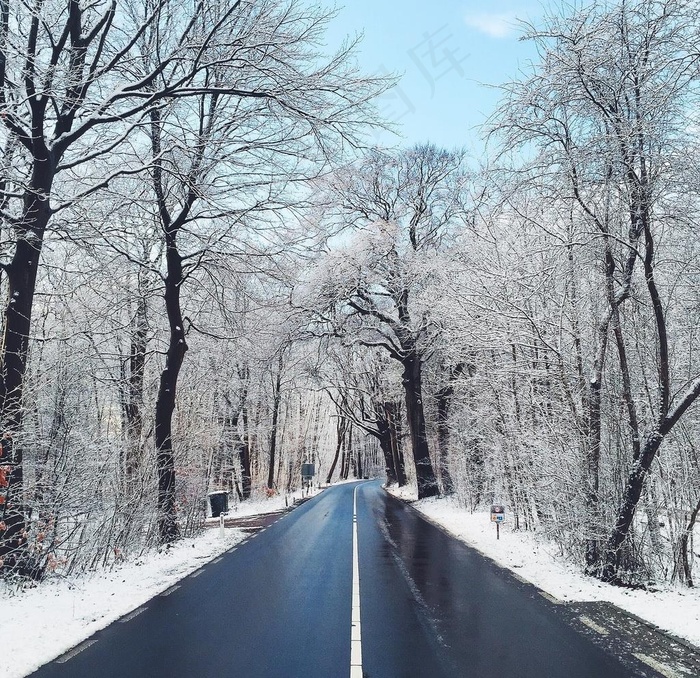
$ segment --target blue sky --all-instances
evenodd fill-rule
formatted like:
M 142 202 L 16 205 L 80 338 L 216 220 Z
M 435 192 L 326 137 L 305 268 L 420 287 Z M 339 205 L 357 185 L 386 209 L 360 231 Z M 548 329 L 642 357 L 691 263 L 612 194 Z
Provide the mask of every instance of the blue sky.
M 432 4 L 423 0 L 346 0 L 328 35 L 329 46 L 335 46 L 344 36 L 365 33 L 358 59 L 367 72 L 394 72 L 402 75 L 399 85 L 379 102 L 385 117 L 399 124 L 403 139 L 385 133 L 375 139 L 381 145 L 409 145 L 427 140 L 446 147 L 463 146 L 478 155 L 482 145 L 477 127 L 495 107 L 499 98 L 498 92 L 483 85 L 497 85 L 512 78 L 535 57 L 531 43 L 518 40 L 520 29 L 516 21 L 521 18 L 536 21 L 542 10 L 539 0 L 491 0 L 490 4 L 469 0 L 433 0 Z

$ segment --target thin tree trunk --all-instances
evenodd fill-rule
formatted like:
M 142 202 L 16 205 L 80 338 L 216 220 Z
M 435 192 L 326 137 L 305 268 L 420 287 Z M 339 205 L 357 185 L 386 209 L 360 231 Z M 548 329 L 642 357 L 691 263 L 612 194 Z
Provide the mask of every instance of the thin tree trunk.
M 142 284 L 140 279 L 137 300 L 137 307 L 131 331 L 130 350 L 128 361 L 129 368 L 127 377 L 126 390 L 126 401 L 124 405 L 124 416 L 126 425 L 124 470 L 127 492 L 139 474 L 141 463 L 141 457 L 140 452 L 143 427 L 143 400 L 145 361 L 147 348 L 147 336 L 148 328 L 145 290 L 141 288 Z
M 387 480 L 387 484 L 391 485 L 398 482 L 392 446 L 392 438 L 389 423 L 386 418 L 386 414 L 382 412 L 383 406 L 378 403 L 375 406 L 377 430 L 377 437 L 385 462 L 385 469 Z
M 364 473 L 363 458 L 362 458 L 364 446 L 362 445 L 357 445 L 356 458 L 356 471 L 357 469 L 356 477 L 360 478 L 360 479 L 364 477 Z
M 700 501 L 699 499 L 691 514 L 686 526 L 681 534 L 677 548 L 676 563 L 674 569 L 674 579 L 680 571 L 680 579 L 685 582 L 688 587 L 694 587 L 691 564 L 692 560 L 689 556 L 689 542 L 692 536 L 700 509 Z
M 249 421 L 247 405 L 244 405 L 241 412 L 241 418 L 243 430 L 240 434 L 238 449 L 241 472 L 242 499 L 250 499 L 252 488 L 251 453 L 249 427 Z
M 700 383 L 696 384 L 673 411 L 669 414 L 670 400 L 670 376 L 668 343 L 665 316 L 661 299 L 656 285 L 654 273 L 654 242 L 651 230 L 651 217 L 646 196 L 646 177 L 643 172 L 631 216 L 633 229 L 644 234 L 645 249 L 643 263 L 646 285 L 652 303 L 658 347 L 659 411 L 656 429 L 647 436 L 638 458 L 634 462 L 633 470 L 628 477 L 616 523 L 608 539 L 601 577 L 604 581 L 619 582 L 619 570 L 623 556 L 622 547 L 630 531 L 646 478 L 649 473 L 661 443 L 686 410 L 694 401 L 700 393 Z
M 349 456 L 347 440 L 347 435 L 344 435 L 342 440 L 341 455 L 341 472 L 340 474 L 341 480 L 347 480 L 349 473 Z
M 396 473 L 397 483 L 400 488 L 407 484 L 404 457 L 401 444 L 401 426 L 399 414 L 399 408 L 396 403 L 390 402 L 386 402 L 384 406 L 389 427 L 394 468 Z
M 601 412 L 602 382 L 608 342 L 608 332 L 611 315 L 610 310 L 598 326 L 598 348 L 594 361 L 591 379 L 588 385 L 588 392 L 587 401 L 589 410 L 586 417 L 588 442 L 585 462 L 586 468 L 586 495 L 585 499 L 587 516 L 586 555 L 585 555 L 588 571 L 592 571 L 597 566 L 600 556 L 600 520 L 599 497 L 601 442 Z
M 276 460 L 279 411 L 281 400 L 281 384 L 283 365 L 283 358 L 282 353 L 280 353 L 277 372 L 273 386 L 273 401 L 272 422 L 269 453 L 269 463 L 267 485 L 268 489 L 272 490 L 274 485 L 276 466 Z
M 238 437 L 237 446 L 236 444 L 241 471 L 241 494 L 243 500 L 250 499 L 252 488 L 251 453 L 248 406 L 248 386 L 250 377 L 249 368 L 246 366 L 236 368 L 242 384 L 240 399 L 240 416 L 237 420 L 236 432 Z M 240 425 L 243 430 L 238 430 Z
M 346 462 L 348 470 L 346 477 L 347 478 L 351 469 L 352 469 L 353 477 L 357 479 L 358 473 L 356 463 L 356 459 L 354 451 L 353 428 L 352 420 L 349 424 L 346 439 Z

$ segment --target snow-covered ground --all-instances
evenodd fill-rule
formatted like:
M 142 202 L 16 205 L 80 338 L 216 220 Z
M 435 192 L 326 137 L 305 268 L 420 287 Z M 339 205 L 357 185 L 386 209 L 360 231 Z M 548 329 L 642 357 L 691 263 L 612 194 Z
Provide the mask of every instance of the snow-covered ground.
M 471 512 L 458 506 L 448 498 L 413 501 L 412 506 L 434 522 L 438 524 L 503 567 L 510 569 L 542 590 L 563 601 L 607 601 L 659 627 L 700 647 L 700 590 L 683 587 L 671 587 L 655 592 L 624 589 L 605 584 L 587 576 L 557 555 L 558 548 L 532 533 L 514 532 L 507 521 L 500 526 L 500 539 L 496 541 L 496 525 L 492 523 L 488 512 Z M 416 495 L 391 488 L 391 494 L 410 500 L 414 500 Z
M 247 535 L 239 529 L 225 528 L 223 540 L 218 529 L 208 529 L 196 538 L 182 540 L 160 553 L 153 552 L 134 561 L 88 575 L 69 578 L 54 576 L 38 585 L 21 591 L 0 581 L 0 637 L 2 641 L 0 652 L 0 678 L 22 678 L 45 663 L 62 654 L 99 630 L 148 601 L 206 563 L 245 539 Z M 230 516 L 237 517 L 275 511 L 285 507 L 285 496 L 274 497 L 232 506 Z M 289 504 L 301 494 L 287 496 Z

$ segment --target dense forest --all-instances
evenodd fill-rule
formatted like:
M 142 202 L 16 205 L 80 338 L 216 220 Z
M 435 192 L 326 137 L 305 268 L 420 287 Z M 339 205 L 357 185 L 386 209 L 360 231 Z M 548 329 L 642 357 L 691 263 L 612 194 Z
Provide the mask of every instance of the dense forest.
M 295 0 L 97 1 L 43 0 L 30 4 L 0 2 L 0 284 L 4 308 L 0 352 L 0 569 L 5 577 L 84 571 L 175 540 L 202 527 L 208 491 L 228 490 L 235 502 L 298 488 L 302 463 L 315 463 L 320 482 L 386 474 L 387 482 L 415 486 L 420 499 L 445 494 L 474 511 L 497 501 L 507 504 L 518 529 L 540 531 L 586 572 L 609 582 L 636 585 L 665 580 L 693 584 L 693 533 L 700 506 L 700 363 L 698 97 L 700 82 L 700 6 L 689 0 L 594 1 L 550 10 L 539 25 L 522 27 L 540 56 L 518 80 L 502 85 L 502 102 L 484 129 L 487 151 L 482 159 L 428 143 L 408 148 L 372 148 L 370 130 L 384 126 L 374 104 L 396 81 L 359 72 L 353 42 L 326 56 L 322 39 L 333 12 Z

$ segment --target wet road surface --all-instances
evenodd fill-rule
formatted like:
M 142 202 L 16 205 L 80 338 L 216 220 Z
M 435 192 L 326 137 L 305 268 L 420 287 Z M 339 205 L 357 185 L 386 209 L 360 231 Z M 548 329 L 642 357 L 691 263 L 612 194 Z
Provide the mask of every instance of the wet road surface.
M 476 677 L 504 676 L 522 678 L 598 678 L 644 675 L 631 671 L 574 630 L 552 609 L 554 605 L 541 596 L 534 587 L 517 581 L 487 559 L 424 520 L 404 504 L 366 486 L 359 491 L 361 511 L 359 516 L 363 614 L 363 669 L 368 678 L 429 676 L 436 678 L 462 676 Z M 365 525 L 377 527 L 362 530 Z
M 507 677 L 512 678 L 616 678 L 660 675 L 627 655 L 623 663 L 573 624 L 571 612 L 545 599 L 534 587 L 516 580 L 479 554 L 445 534 L 398 500 L 388 496 L 376 481 L 335 486 L 291 512 L 123 619 L 104 629 L 73 650 L 31 675 L 38 678 L 347 678 L 351 675 L 352 556 L 353 492 L 357 488 L 357 521 L 359 544 L 362 673 L 365 678 Z

